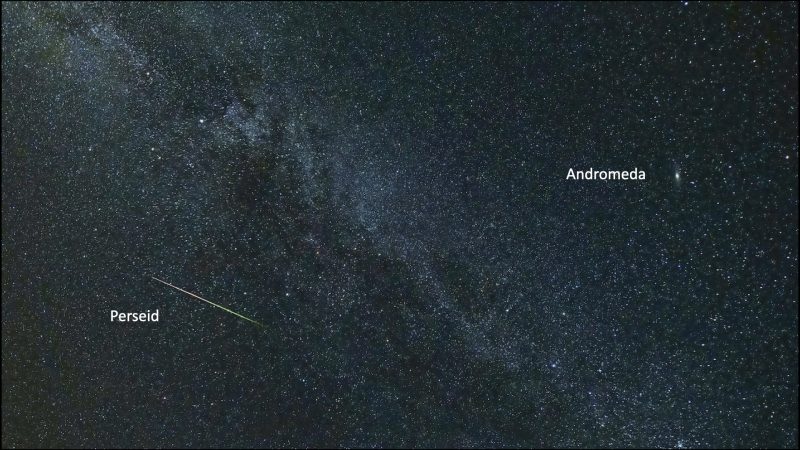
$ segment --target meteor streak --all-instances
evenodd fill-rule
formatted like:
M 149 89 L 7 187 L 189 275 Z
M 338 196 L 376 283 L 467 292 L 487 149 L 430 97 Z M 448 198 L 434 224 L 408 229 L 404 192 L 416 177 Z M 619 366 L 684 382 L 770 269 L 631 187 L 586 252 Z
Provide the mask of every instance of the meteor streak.
M 248 321 L 262 328 L 265 328 L 264 325 L 257 321 L 242 315 L 227 308 L 212 302 L 197 295 L 193 293 L 187 291 L 158 278 L 151 276 L 149 277 L 159 282 L 177 290 L 193 297 L 223 310 L 236 316 L 240 318 Z

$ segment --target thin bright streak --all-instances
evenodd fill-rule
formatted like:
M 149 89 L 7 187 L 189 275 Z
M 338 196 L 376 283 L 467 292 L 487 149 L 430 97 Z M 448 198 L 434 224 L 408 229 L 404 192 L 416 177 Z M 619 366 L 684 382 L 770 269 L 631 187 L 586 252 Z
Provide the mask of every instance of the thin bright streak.
M 253 323 L 265 329 L 264 325 L 259 322 L 235 312 L 227 308 L 212 302 L 199 296 L 195 294 L 180 288 L 165 281 L 152 276 L 151 278 L 157 281 L 175 289 L 207 303 L 213 306 L 217 307 L 238 317 Z

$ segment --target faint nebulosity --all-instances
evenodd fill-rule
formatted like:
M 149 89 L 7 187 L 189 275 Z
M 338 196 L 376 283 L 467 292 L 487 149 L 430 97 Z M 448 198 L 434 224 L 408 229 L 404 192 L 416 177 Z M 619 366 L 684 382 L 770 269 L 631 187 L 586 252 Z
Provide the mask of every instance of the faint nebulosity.
M 350 4 L 264 3 L 2 3 L 2 447 L 376 447 L 617 447 L 796 447 L 798 443 L 798 3 L 759 4 L 431 3 Z M 565 180 L 568 169 L 645 170 L 645 181 Z M 264 323 L 259 328 L 150 279 L 153 275 Z M 159 323 L 110 323 L 109 310 L 137 312 L 160 309 Z

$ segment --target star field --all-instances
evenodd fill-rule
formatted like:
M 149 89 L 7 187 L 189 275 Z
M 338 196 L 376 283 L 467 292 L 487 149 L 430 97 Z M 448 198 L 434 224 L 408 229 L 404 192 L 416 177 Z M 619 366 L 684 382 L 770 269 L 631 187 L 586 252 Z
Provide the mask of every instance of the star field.
M 2 3 L 2 447 L 798 447 L 798 3 L 750 3 L 159 3 Z M 645 181 L 565 180 L 568 169 L 645 170 Z M 153 281 L 152 275 L 263 323 L 263 329 Z M 158 323 L 111 323 L 109 311 L 161 311 Z

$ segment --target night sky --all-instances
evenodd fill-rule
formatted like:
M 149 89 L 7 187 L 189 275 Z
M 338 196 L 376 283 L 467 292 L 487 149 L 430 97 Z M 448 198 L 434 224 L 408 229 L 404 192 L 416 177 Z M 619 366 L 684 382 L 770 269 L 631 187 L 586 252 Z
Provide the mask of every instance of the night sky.
M 297 446 L 798 447 L 798 4 L 665 3 L 407 4 L 216 3 L 122 4 L 2 3 L 2 447 L 274 447 Z M 567 170 L 644 170 L 645 181 L 566 180 Z M 111 323 L 109 311 L 140 312 L 160 310 L 159 323 Z M 263 328 L 155 281 L 152 275 L 264 324 Z

